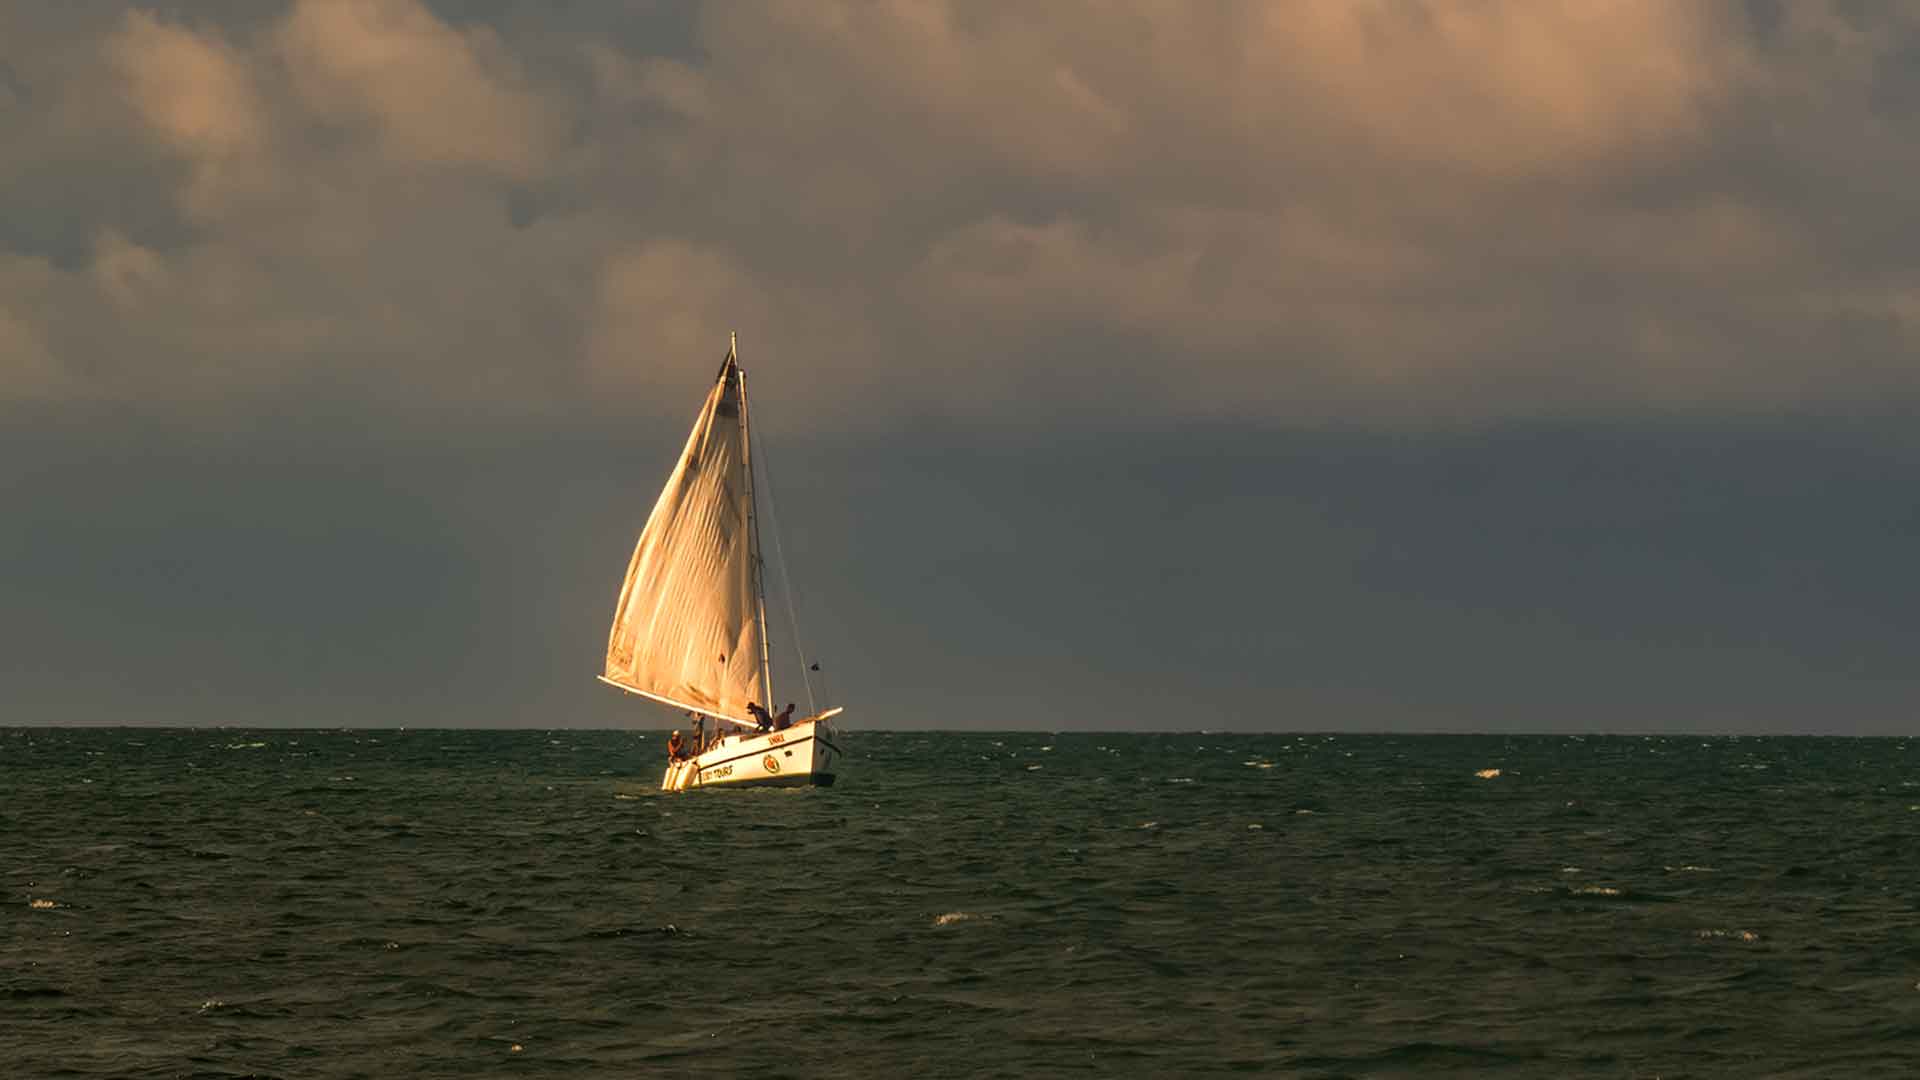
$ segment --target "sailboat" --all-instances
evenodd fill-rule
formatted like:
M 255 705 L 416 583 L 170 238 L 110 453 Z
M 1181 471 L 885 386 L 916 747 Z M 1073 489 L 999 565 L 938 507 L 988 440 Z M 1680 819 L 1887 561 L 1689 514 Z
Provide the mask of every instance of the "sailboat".
M 737 337 L 730 335 L 729 349 L 681 453 L 639 537 L 615 609 L 601 682 L 690 714 L 697 734 L 671 756 L 660 786 L 669 792 L 708 787 L 832 785 L 840 752 L 832 720 L 843 708 L 817 710 L 789 724 L 769 718 L 775 702 L 766 623 L 765 574 L 761 551 L 745 375 L 737 359 Z M 804 654 L 800 659 L 810 707 L 813 689 Z

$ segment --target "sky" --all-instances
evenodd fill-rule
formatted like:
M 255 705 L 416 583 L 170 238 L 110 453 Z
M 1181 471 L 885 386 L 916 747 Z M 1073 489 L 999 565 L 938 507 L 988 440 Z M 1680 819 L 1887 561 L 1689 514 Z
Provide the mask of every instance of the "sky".
M 805 644 L 852 728 L 1911 733 L 1920 717 L 1919 495 L 1920 10 L 1909 4 L 1479 0 L 656 3 L 606 0 L 93 0 L 0 6 L 0 723 L 655 727 L 674 717 L 594 682 L 627 555 L 735 330 Z M 780 598 L 768 616 L 776 650 L 792 641 Z

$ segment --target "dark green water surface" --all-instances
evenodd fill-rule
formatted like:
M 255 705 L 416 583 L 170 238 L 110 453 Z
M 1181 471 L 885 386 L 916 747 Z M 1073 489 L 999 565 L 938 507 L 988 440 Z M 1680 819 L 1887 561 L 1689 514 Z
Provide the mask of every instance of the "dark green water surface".
M 0 1077 L 1184 1076 L 1920 1077 L 1920 752 L 1909 741 L 1750 738 L 847 733 L 848 766 L 833 789 L 657 794 L 661 738 L 613 732 L 0 729 Z

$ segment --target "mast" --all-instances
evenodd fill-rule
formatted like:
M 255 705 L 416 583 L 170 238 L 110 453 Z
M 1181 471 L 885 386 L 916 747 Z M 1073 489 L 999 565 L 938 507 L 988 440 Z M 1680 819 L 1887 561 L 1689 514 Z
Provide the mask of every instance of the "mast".
M 760 631 L 761 655 L 764 694 L 767 700 L 760 704 L 771 715 L 776 709 L 771 672 L 770 653 L 765 614 L 765 566 L 761 551 L 756 491 L 753 484 L 752 441 L 744 373 L 737 360 L 737 335 L 731 331 L 729 356 L 733 359 L 740 399 L 743 448 L 742 454 L 746 485 L 751 547 L 750 557 L 754 573 L 757 604 L 756 611 Z

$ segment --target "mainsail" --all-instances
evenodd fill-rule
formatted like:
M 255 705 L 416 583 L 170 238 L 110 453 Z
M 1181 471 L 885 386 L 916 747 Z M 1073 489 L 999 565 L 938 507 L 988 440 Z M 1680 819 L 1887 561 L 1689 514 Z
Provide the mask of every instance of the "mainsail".
M 762 598 L 759 586 L 743 381 L 732 349 L 707 397 L 684 450 L 638 540 L 619 599 L 609 637 L 604 679 L 631 691 L 682 707 L 744 722 L 747 702 L 768 703 Z

